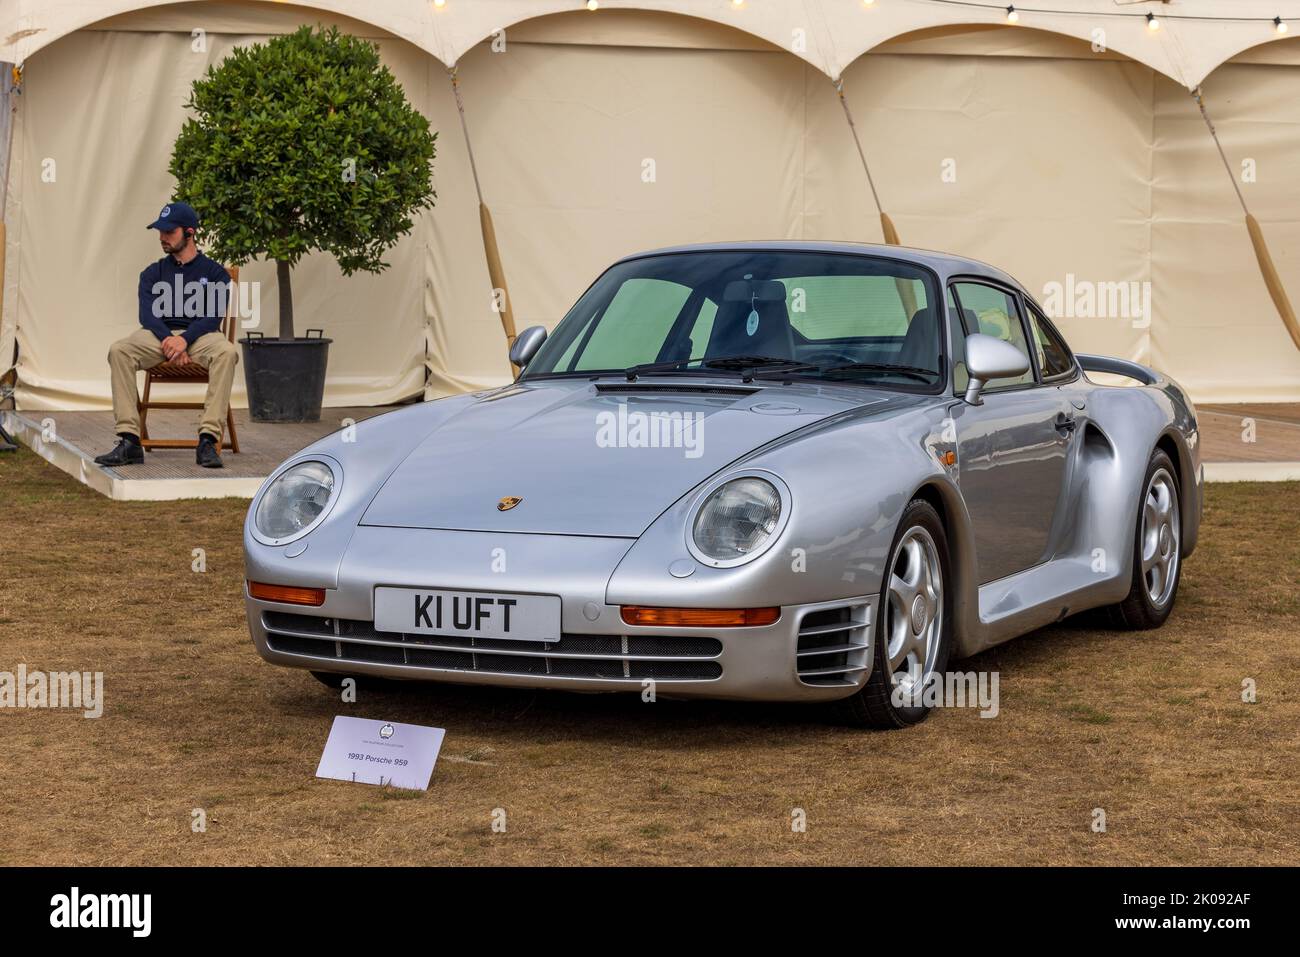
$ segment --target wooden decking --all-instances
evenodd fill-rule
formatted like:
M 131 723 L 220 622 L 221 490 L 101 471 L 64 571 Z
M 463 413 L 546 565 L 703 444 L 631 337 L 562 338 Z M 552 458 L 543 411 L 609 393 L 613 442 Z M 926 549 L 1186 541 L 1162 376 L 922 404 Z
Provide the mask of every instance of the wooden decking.
M 238 455 L 226 449 L 221 455 L 226 466 L 221 471 L 197 467 L 194 450 L 157 450 L 146 453 L 146 464 L 111 470 L 121 478 L 138 479 L 233 477 L 264 477 L 289 455 L 327 435 L 344 427 L 346 419 L 357 422 L 389 410 L 385 407 L 323 409 L 320 422 L 313 423 L 254 423 L 248 417 L 247 410 L 233 410 L 242 450 Z M 66 412 L 62 413 L 41 413 L 55 420 L 59 436 L 84 450 L 92 458 L 111 449 L 116 443 L 111 414 L 98 412 Z M 196 434 L 197 411 L 152 410 L 149 415 L 150 433 L 157 437 L 190 438 Z
M 84 411 L 4 411 L 6 428 L 21 442 L 76 478 L 114 498 L 161 500 L 198 497 L 251 496 L 270 472 L 291 454 L 346 425 L 389 411 L 394 407 L 324 408 L 320 422 L 275 424 L 251 422 L 245 409 L 234 410 L 242 450 L 238 455 L 229 450 L 222 451 L 223 469 L 205 469 L 196 465 L 194 451 L 186 449 L 149 451 L 144 464 L 109 469 L 95 464 L 92 459 L 116 445 L 112 412 Z M 196 433 L 198 412 L 187 410 L 152 410 L 149 415 L 150 432 L 153 436 L 186 438 Z
M 1261 463 L 1300 462 L 1300 404 L 1236 404 L 1198 406 L 1203 441 L 1202 455 L 1205 462 L 1224 463 Z
M 1300 480 L 1300 403 L 1252 404 L 1222 404 L 1197 406 L 1202 442 L 1202 453 L 1207 479 L 1213 481 L 1265 481 Z

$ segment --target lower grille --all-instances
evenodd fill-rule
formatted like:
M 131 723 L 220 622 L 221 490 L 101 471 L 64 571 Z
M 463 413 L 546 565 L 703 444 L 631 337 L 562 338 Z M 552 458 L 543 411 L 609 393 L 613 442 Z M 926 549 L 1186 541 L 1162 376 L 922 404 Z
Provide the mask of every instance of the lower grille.
M 868 669 L 868 629 L 870 625 L 870 605 L 858 604 L 818 610 L 805 615 L 800 623 L 797 647 L 797 672 L 801 683 L 818 686 L 841 686 L 855 684 L 855 675 Z
M 714 659 L 722 652 L 721 642 L 714 638 L 691 636 L 642 636 L 562 634 L 557 642 L 419 635 L 376 631 L 370 621 L 323 618 L 278 612 L 263 613 L 269 648 L 277 652 L 334 660 L 415 666 L 440 670 L 517 675 L 538 675 L 580 679 L 682 681 L 715 680 L 722 675 L 721 665 Z

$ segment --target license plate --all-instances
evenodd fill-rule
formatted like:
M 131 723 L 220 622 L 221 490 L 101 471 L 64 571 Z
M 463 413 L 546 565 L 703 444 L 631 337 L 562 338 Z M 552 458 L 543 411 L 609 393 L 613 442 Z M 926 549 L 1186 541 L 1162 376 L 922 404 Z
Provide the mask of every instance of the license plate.
M 509 639 L 553 642 L 559 640 L 561 632 L 561 599 L 557 596 L 550 596 L 378 587 L 375 591 L 375 627 L 377 631 L 461 637 Z

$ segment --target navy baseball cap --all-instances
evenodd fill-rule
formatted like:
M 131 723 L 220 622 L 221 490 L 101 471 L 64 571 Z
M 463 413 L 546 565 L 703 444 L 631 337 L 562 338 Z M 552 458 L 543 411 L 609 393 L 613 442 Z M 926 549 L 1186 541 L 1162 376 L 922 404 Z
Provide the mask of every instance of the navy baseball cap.
M 188 204 L 181 202 L 172 202 L 161 209 L 158 219 L 145 228 L 167 231 L 180 227 L 188 227 L 197 228 L 199 224 L 199 218 L 195 210 Z

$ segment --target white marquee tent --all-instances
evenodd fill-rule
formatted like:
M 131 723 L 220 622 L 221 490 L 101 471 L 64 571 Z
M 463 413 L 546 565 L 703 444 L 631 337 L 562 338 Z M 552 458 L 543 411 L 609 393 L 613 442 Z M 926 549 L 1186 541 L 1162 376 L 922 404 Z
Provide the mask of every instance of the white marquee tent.
M 592 13 L 583 0 L 317 0 L 305 3 L 118 0 L 0 0 L 0 59 L 22 67 L 12 104 L 0 373 L 17 357 L 20 409 L 107 408 L 106 346 L 135 325 L 135 276 L 157 251 L 142 229 L 175 187 L 166 169 L 191 82 L 235 47 L 319 21 L 373 39 L 414 103 L 438 129 L 437 204 L 391 252 L 386 273 L 345 278 L 327 257 L 311 257 L 294 272 L 298 328 L 321 327 L 334 339 L 326 405 L 377 404 L 498 384 L 510 376 L 479 234 L 478 207 L 447 69 L 456 65 L 485 199 L 492 209 L 517 325 L 553 324 L 602 267 L 628 251 L 682 242 L 742 238 L 881 240 L 881 225 L 832 81 L 842 78 L 880 198 L 906 244 L 970 254 L 1007 268 L 1045 301 L 1076 348 L 1133 357 L 1171 372 L 1201 401 L 1300 401 L 1300 358 L 1261 279 L 1235 190 L 1188 90 L 1201 84 L 1235 180 L 1263 230 L 1285 287 L 1300 302 L 1300 43 L 1275 24 L 1300 26 L 1298 0 L 1033 0 L 1010 26 L 1005 4 L 928 0 L 602 0 Z M 241 277 L 262 282 L 263 327 L 275 328 L 274 265 L 254 262 Z

